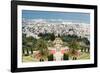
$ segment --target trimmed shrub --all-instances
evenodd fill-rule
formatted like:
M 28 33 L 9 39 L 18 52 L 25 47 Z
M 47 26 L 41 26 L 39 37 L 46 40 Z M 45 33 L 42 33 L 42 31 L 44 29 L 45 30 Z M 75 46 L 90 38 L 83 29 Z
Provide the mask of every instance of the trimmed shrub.
M 64 53 L 63 58 L 63 60 L 69 60 L 69 55 Z
M 77 57 L 73 57 L 73 60 L 77 60 Z
M 48 61 L 53 61 L 53 57 L 54 59 L 53 54 L 52 54 L 48 56 Z
M 40 62 L 43 62 L 44 60 L 45 59 L 40 59 Z

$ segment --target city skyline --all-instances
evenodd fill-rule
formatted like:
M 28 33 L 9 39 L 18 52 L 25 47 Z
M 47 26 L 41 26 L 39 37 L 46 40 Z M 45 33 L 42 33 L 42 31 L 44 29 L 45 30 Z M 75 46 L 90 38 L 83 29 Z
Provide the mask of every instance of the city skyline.
M 80 22 L 89 24 L 90 22 L 90 14 L 89 13 L 85 13 L 71 12 L 61 12 L 47 11 L 41 11 L 27 10 L 22 10 L 22 18 L 27 19 L 37 19 L 50 20 L 55 20 L 53 21 L 58 20 L 60 21 L 63 20 L 76 22 Z

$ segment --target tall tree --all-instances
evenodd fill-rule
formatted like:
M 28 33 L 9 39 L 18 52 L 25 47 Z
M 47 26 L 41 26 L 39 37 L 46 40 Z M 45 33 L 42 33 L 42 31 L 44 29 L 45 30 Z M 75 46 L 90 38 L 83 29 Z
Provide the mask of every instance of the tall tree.
M 29 51 L 30 51 L 32 55 L 33 53 L 33 49 L 34 51 L 35 45 L 37 40 L 31 36 L 27 37 L 26 36 L 24 33 L 22 36 L 22 46 L 23 54 L 27 54 L 25 53 L 26 51 L 28 56 L 29 55 Z

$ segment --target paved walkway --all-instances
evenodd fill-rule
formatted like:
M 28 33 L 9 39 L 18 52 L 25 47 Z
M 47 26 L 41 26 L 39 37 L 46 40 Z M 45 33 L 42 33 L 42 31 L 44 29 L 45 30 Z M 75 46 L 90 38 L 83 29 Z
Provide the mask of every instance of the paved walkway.
M 55 60 L 57 61 L 61 61 L 63 57 L 63 54 L 60 52 L 56 52 L 54 55 Z

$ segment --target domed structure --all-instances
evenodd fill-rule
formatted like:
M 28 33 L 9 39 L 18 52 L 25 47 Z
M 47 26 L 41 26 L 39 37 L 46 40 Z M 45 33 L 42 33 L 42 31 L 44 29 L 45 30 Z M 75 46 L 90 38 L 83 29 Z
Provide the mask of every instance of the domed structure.
M 56 38 L 53 43 L 54 43 L 54 47 L 56 48 L 56 51 L 60 51 L 62 46 L 63 42 L 60 38 Z

